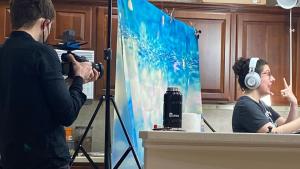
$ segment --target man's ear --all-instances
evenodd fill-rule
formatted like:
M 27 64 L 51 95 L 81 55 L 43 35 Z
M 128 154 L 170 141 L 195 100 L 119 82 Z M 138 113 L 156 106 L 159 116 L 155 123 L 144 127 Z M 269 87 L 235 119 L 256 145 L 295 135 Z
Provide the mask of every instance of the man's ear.
M 44 29 L 45 31 L 45 28 L 49 27 L 49 26 L 51 22 L 49 19 L 45 19 L 42 23 L 41 27 L 43 31 Z

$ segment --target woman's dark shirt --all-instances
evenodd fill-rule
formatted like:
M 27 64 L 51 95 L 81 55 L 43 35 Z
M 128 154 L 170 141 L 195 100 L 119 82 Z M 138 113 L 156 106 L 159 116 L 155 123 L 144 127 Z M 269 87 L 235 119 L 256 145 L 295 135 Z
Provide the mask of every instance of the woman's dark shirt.
M 276 125 L 276 120 L 281 116 L 271 108 L 261 101 L 257 102 L 247 96 L 243 96 L 241 97 L 240 97 L 236 104 L 234 108 L 232 119 L 232 126 L 233 132 L 245 132 L 256 133 L 261 127 L 270 122 L 272 123 L 274 128 Z

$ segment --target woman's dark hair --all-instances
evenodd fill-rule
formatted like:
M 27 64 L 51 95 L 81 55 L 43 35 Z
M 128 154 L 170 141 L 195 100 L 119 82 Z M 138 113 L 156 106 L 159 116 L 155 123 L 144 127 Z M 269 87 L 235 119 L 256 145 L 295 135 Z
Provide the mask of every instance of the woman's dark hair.
M 31 27 L 39 18 L 43 18 L 51 20 L 55 17 L 55 10 L 53 4 L 51 0 L 10 0 L 10 14 L 12 26 L 13 29 L 18 29 L 22 27 Z
M 236 76 L 238 76 L 238 81 L 240 86 L 242 90 L 242 91 L 249 90 L 249 88 L 247 88 L 244 82 L 246 76 L 249 72 L 249 68 L 250 58 L 246 58 L 240 57 L 242 58 L 239 58 L 233 66 L 234 67 L 232 67 Z M 265 60 L 261 59 L 259 59 L 256 64 L 255 72 L 259 74 L 260 75 L 263 69 L 263 66 L 268 64 Z

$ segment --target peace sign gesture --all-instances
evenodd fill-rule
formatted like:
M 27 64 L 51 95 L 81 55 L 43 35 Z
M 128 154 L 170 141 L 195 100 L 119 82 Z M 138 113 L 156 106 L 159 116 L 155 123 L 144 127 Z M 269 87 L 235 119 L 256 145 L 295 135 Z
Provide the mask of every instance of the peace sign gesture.
M 288 99 L 290 103 L 297 103 L 297 99 L 294 94 L 292 90 L 292 86 L 287 84 L 286 80 L 284 79 L 286 78 L 283 78 L 284 84 L 284 88 L 285 89 L 281 90 L 281 94 L 282 96 L 287 98 Z

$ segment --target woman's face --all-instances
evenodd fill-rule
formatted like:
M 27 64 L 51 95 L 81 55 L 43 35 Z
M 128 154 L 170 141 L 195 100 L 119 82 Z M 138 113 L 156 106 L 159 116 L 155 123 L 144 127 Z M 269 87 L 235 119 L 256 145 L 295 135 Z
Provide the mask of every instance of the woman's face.
M 258 89 L 259 92 L 261 96 L 263 96 L 267 95 L 272 94 L 271 90 L 271 86 L 272 84 L 275 80 L 276 79 L 272 76 L 270 68 L 268 65 L 264 65 L 263 68 L 263 69 L 260 75 L 261 77 L 261 83 Z

